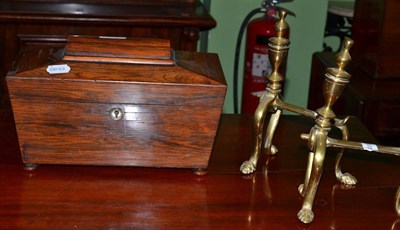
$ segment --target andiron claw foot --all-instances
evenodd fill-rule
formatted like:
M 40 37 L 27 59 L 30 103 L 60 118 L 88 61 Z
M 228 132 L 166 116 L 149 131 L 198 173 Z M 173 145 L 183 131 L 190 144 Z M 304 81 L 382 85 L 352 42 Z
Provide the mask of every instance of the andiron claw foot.
M 312 210 L 306 209 L 302 209 L 298 212 L 297 216 L 300 221 L 306 224 L 310 223 L 312 222 L 314 218 L 314 214 Z
M 244 174 L 249 174 L 253 173 L 256 169 L 256 166 L 250 161 L 247 161 L 243 162 L 240 168 L 240 171 Z

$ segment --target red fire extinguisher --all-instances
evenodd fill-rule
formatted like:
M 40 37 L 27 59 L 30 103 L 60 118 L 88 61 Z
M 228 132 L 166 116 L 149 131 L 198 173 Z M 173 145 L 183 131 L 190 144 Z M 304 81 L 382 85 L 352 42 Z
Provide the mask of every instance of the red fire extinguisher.
M 234 82 L 234 113 L 238 113 L 237 71 L 240 53 L 240 45 L 244 30 L 247 26 L 245 61 L 244 72 L 241 112 L 247 114 L 254 114 L 259 102 L 258 94 L 265 90 L 267 82 L 266 81 L 266 77 L 272 69 L 268 56 L 268 38 L 275 36 L 275 32 L 274 27 L 278 19 L 276 17 L 276 12 L 279 7 L 277 6 L 278 0 L 270 0 L 269 2 L 263 1 L 262 7 L 254 10 L 249 13 L 243 22 L 240 30 L 237 43 L 235 59 Z M 262 12 L 262 17 L 250 20 L 254 15 Z M 293 15 L 292 11 L 288 13 Z M 288 34 L 285 35 L 287 38 Z

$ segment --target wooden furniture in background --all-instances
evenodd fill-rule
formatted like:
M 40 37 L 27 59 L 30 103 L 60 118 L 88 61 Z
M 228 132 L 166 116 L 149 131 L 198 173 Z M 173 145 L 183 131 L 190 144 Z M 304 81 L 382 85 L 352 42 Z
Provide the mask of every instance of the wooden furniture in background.
M 0 229 L 212 229 L 398 229 L 400 225 L 400 217 L 395 214 L 394 199 L 397 188 L 400 184 L 400 159 L 391 156 L 357 151 L 347 151 L 343 159 L 343 169 L 355 175 L 359 182 L 354 188 L 342 188 L 334 176 L 335 149 L 329 149 L 326 155 L 324 176 L 317 193 L 314 210 L 317 217 L 311 225 L 304 225 L 295 217 L 303 201 L 297 190 L 298 185 L 303 183 L 308 154 L 307 143 L 299 138 L 299 134 L 308 132 L 313 122 L 297 116 L 282 116 L 273 141 L 279 149 L 279 154 L 267 160 L 268 165 L 260 164 L 256 172 L 250 176 L 243 176 L 239 170 L 240 164 L 247 159 L 252 149 L 252 117 L 244 115 L 222 115 L 221 121 L 209 165 L 209 173 L 204 176 L 197 176 L 187 169 L 166 169 L 135 167 L 107 167 L 43 165 L 29 172 L 23 170 L 18 144 L 10 109 L 3 107 L 0 111 L 0 210 Z M 350 139 L 374 142 L 373 138 L 357 119 L 351 119 L 348 126 L 351 131 Z M 262 163 L 266 160 L 262 154 Z
M 399 66 L 400 48 L 400 30 L 399 26 L 400 22 L 400 1 L 394 0 L 356 0 L 352 33 L 352 37 L 355 42 L 354 46 L 352 50 L 353 63 L 361 69 L 366 72 L 368 77 L 378 79 L 397 78 L 400 82 L 400 70 Z
M 357 115 L 371 132 L 377 138 L 383 143 L 389 145 L 400 146 L 400 69 L 398 64 L 400 57 L 400 31 L 399 27 L 400 19 L 400 2 L 395 0 L 357 0 L 355 4 L 353 25 L 352 30 L 352 38 L 355 42 L 351 52 L 352 62 L 349 67 L 349 72 L 352 76 L 350 83 L 339 102 L 335 104 L 337 115 L 346 115 L 348 114 Z M 313 57 L 312 71 L 310 83 L 308 107 L 314 109 L 323 106 L 322 91 L 323 72 L 325 68 L 330 67 L 334 65 L 334 54 L 326 53 L 316 53 Z
M 2 36 L 0 36 L 0 78 L 4 76 L 16 56 L 19 49 L 26 44 L 41 44 L 52 45 L 65 43 L 67 35 L 74 35 L 111 36 L 158 38 L 169 39 L 173 49 L 195 51 L 197 46 L 199 31 L 208 30 L 215 27 L 216 23 L 198 0 L 167 0 L 155 1 L 133 0 L 114 1 L 110 0 L 88 0 L 84 1 L 70 0 L 30 0 L 26 1 L 18 0 L 5 0 L 0 2 L 0 29 Z

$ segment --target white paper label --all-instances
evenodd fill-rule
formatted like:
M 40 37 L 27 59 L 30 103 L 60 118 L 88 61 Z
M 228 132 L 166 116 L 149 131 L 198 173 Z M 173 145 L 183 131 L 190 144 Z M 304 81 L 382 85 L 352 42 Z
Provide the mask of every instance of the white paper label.
M 72 69 L 66 64 L 63 64 L 59 65 L 49 65 L 47 69 L 47 72 L 50 74 L 59 74 L 70 73 L 68 72 Z
M 361 143 L 364 150 L 371 151 L 377 151 L 378 149 L 377 145 L 373 144 Z

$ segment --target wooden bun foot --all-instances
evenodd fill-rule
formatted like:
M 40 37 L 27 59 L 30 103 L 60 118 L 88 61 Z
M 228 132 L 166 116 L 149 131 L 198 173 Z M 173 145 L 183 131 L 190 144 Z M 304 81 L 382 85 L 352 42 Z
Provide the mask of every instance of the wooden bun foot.
M 207 174 L 208 170 L 207 172 L 207 168 L 194 168 L 193 171 L 193 173 L 199 176 L 203 176 Z
M 32 171 L 38 167 L 38 164 L 27 163 L 26 165 L 25 163 L 23 167 L 25 171 Z

